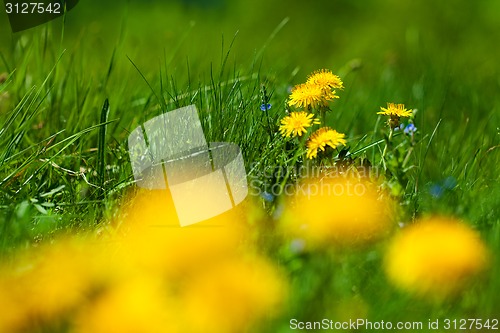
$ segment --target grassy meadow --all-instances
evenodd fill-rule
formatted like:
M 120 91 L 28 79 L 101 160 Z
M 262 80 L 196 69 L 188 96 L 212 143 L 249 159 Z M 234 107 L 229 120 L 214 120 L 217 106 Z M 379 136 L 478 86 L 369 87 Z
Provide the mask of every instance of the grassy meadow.
M 494 331 L 500 328 L 500 110 L 500 21 L 500 3 L 493 0 L 472 1 L 318 0 L 307 2 L 202 0 L 194 1 L 82 1 L 65 16 L 28 30 L 12 34 L 5 11 L 0 11 L 0 309 L 0 332 L 284 332 L 308 330 L 307 324 L 327 319 L 336 324 L 364 319 L 373 323 L 390 322 L 395 327 L 313 327 L 318 331 L 405 331 L 395 323 L 424 323 L 407 331 Z M 244 203 L 215 219 L 229 228 L 211 228 L 211 222 L 180 228 L 172 227 L 176 212 L 159 193 L 138 188 L 134 179 L 126 142 L 131 131 L 153 117 L 192 104 L 196 105 L 207 142 L 233 142 L 242 149 L 250 192 Z M 283 190 L 309 180 L 297 172 L 309 167 L 315 170 L 370 171 L 369 180 L 353 180 L 368 189 L 368 196 L 354 199 L 327 195 L 284 195 Z M 298 86 L 323 68 L 341 78 L 343 86 L 311 105 L 289 105 Z M 326 142 L 314 159 L 305 154 L 315 130 L 324 125 L 344 134 L 345 144 Z M 316 115 L 319 123 L 305 126 L 305 135 L 283 135 L 283 119 L 300 109 Z M 387 116 L 377 113 L 389 103 L 404 104 L 412 116 L 396 117 L 403 127 L 388 125 Z M 168 228 L 143 227 L 166 222 Z M 429 322 L 439 321 L 438 328 L 430 328 Z M 429 223 L 425 233 L 417 225 Z

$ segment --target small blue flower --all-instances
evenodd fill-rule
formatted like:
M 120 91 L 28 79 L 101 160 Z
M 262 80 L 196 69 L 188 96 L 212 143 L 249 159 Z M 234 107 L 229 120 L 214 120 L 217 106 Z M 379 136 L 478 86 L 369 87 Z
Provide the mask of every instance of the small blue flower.
M 429 191 L 432 196 L 436 198 L 438 198 L 442 197 L 445 193 L 454 189 L 457 185 L 457 181 L 453 176 L 449 176 L 444 179 L 444 180 L 437 183 L 432 184 Z
M 275 196 L 272 194 L 266 191 L 262 192 L 260 196 L 266 201 L 268 202 L 272 202 L 274 200 Z
M 408 124 L 405 128 L 404 131 L 405 134 L 412 134 L 417 131 L 417 129 L 413 123 Z
M 270 110 L 272 105 L 268 103 L 266 104 L 262 104 L 260 107 L 260 108 L 262 111 L 266 111 Z
M 404 127 L 405 127 L 403 123 L 400 124 L 400 125 L 394 128 L 395 133 L 396 132 L 404 129 Z
M 435 198 L 440 198 L 444 194 L 444 190 L 443 187 L 438 184 L 433 184 L 430 189 L 430 194 Z

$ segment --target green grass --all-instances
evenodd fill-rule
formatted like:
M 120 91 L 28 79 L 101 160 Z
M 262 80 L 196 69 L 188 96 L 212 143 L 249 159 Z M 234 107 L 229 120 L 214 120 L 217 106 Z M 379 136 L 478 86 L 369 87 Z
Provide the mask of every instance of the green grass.
M 0 72 L 10 75 L 0 87 L 0 256 L 6 259 L 14 252 L 51 239 L 54 235 L 95 230 L 117 215 L 126 196 L 135 190 L 127 152 L 127 135 L 140 124 L 160 113 L 190 104 L 197 105 L 207 141 L 235 142 L 241 147 L 249 176 L 264 181 L 266 170 L 291 165 L 284 141 L 268 130 L 270 124 L 275 132 L 284 112 L 289 87 L 301 82 L 315 69 L 328 68 L 341 75 L 346 86 L 327 121 L 349 138 L 349 146 L 361 148 L 381 138 L 382 122 L 375 113 L 390 100 L 418 109 L 415 123 L 420 132 L 404 197 L 406 219 L 437 213 L 457 216 L 478 229 L 494 254 L 492 268 L 485 280 L 459 300 L 433 307 L 390 289 L 381 271 L 380 251 L 362 251 L 346 255 L 310 254 L 291 256 L 277 240 L 263 234 L 264 251 L 284 268 L 290 277 L 292 294 L 290 304 L 280 319 L 269 324 L 268 331 L 287 332 L 289 317 L 312 320 L 337 315 L 339 307 L 361 295 L 370 308 L 366 314 L 371 320 L 397 320 L 424 321 L 434 318 L 497 318 L 500 311 L 500 258 L 500 175 L 497 168 L 500 162 L 499 46 L 494 45 L 500 30 L 500 7 L 496 1 L 405 2 L 397 1 L 318 1 L 308 4 L 294 0 L 286 6 L 268 1 L 234 2 L 207 8 L 162 2 L 102 4 L 91 0 L 81 3 L 62 20 L 13 35 L 9 33 L 5 15 L 0 13 Z M 437 199 L 431 195 L 432 186 L 449 177 L 456 179 L 456 186 Z M 262 85 L 272 94 L 269 120 L 260 109 Z M 369 158 L 380 155 L 381 144 L 363 153 Z M 276 206 L 266 203 L 267 212 L 272 213 Z M 364 314 L 362 304 L 352 310 Z M 109 114 L 104 105 L 109 100 Z

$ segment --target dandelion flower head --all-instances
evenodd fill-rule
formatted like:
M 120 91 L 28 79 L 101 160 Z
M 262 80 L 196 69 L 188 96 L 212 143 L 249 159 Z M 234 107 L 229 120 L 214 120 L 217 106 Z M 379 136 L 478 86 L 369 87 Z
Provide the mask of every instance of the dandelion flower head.
M 126 213 L 117 219 L 118 229 L 106 229 L 97 239 L 93 234 L 88 237 L 74 236 L 27 249 L 16 256 L 19 260 L 15 262 L 0 263 L 0 308 L 4 311 L 0 318 L 0 332 L 48 332 L 61 323 L 65 325 L 64 330 L 75 333 L 142 332 L 154 333 L 201 332 L 214 332 L 227 333 L 249 331 L 250 326 L 279 313 L 286 291 L 286 279 L 271 262 L 254 253 L 253 249 L 242 245 L 240 230 L 235 224 L 237 213 L 223 216 L 219 219 L 206 221 L 210 227 L 184 228 L 164 220 L 171 218 L 170 205 L 166 200 L 167 191 L 145 191 L 137 194 Z M 154 225 L 167 225 L 167 228 L 153 228 Z
M 306 144 L 307 148 L 307 158 L 311 159 L 316 157 L 319 150 L 324 151 L 327 145 L 334 149 L 341 145 L 346 145 L 345 134 L 339 133 L 335 130 L 328 127 L 323 127 L 318 130 L 312 134 Z
M 387 103 L 387 108 L 385 108 L 381 107 L 381 111 L 376 114 L 378 114 L 387 115 L 393 117 L 410 117 L 412 114 L 412 110 L 407 110 L 404 105 L 405 104 L 401 104 Z
M 258 318 L 265 318 L 278 312 L 286 296 L 286 287 L 279 272 L 266 261 L 255 258 L 241 259 L 235 260 L 228 260 L 206 269 L 190 279 L 191 287 L 182 294 L 182 307 L 187 319 L 187 332 L 215 332 L 226 333 L 247 331 L 250 322 Z
M 285 234 L 295 238 L 303 238 L 310 247 L 348 246 L 358 246 L 370 243 L 381 238 L 387 234 L 393 224 L 390 215 L 390 202 L 386 200 L 379 200 L 376 185 L 365 180 L 339 173 L 340 174 L 323 175 L 319 178 L 306 179 L 298 185 L 293 194 L 287 197 L 286 208 L 281 221 L 281 226 Z
M 306 132 L 308 127 L 312 126 L 314 124 L 318 124 L 320 123 L 318 119 L 314 118 L 314 114 L 301 111 L 302 112 L 293 112 L 281 120 L 280 133 L 285 137 L 296 136 L 300 136 Z
M 391 243 L 385 257 L 385 267 L 386 273 L 395 286 L 412 293 L 424 297 L 439 300 L 457 293 L 466 286 L 466 282 L 486 268 L 488 260 L 487 250 L 477 233 L 461 222 L 450 218 L 435 217 L 423 220 L 405 228 Z
M 96 333 L 121 332 L 149 332 L 153 333 L 170 332 L 174 333 L 181 332 L 179 320 L 172 320 L 171 313 L 179 313 L 175 308 L 179 306 L 168 294 L 168 289 L 158 280 L 145 275 L 120 282 L 102 295 L 89 307 L 83 307 L 74 320 L 75 324 L 75 333 L 91 332 Z
M 326 102 L 339 97 L 335 93 L 335 91 L 324 91 L 320 85 L 316 84 L 304 83 L 305 84 L 300 84 L 294 87 L 291 93 L 290 98 L 287 105 L 294 106 L 305 108 L 313 108 L 319 105 L 325 104 Z
M 344 89 L 343 83 L 339 76 L 335 75 L 329 70 L 321 69 L 323 70 L 316 71 L 308 77 L 306 83 L 315 85 L 319 86 L 322 90 L 339 89 Z

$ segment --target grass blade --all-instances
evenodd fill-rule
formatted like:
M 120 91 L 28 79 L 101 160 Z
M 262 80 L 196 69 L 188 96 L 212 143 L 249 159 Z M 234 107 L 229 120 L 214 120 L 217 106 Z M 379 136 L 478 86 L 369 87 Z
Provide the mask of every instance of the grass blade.
M 103 199 L 105 195 L 104 183 L 105 181 L 105 147 L 106 133 L 107 121 L 109 113 L 109 102 L 107 98 L 103 105 L 101 112 L 100 125 L 98 139 L 98 167 L 97 167 L 99 179 L 100 193 L 99 198 Z

